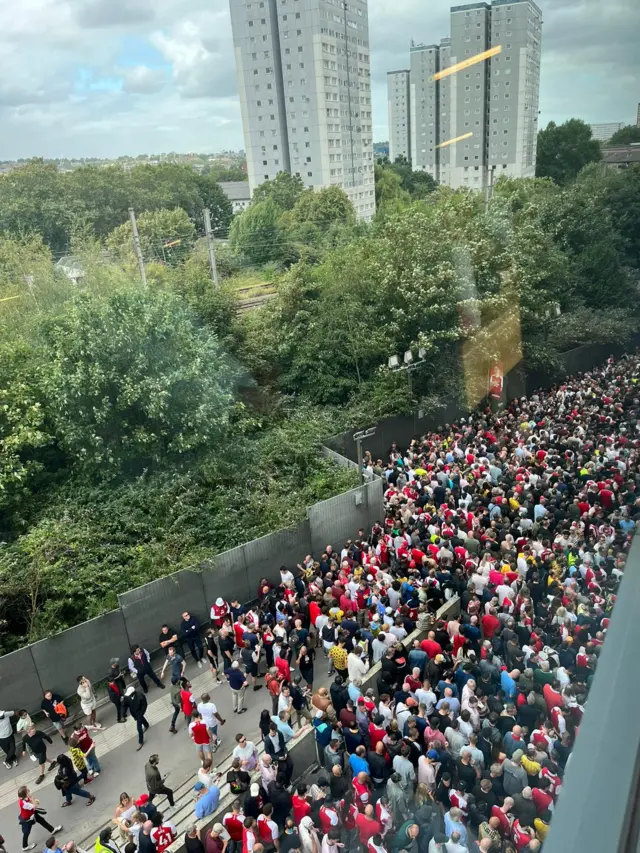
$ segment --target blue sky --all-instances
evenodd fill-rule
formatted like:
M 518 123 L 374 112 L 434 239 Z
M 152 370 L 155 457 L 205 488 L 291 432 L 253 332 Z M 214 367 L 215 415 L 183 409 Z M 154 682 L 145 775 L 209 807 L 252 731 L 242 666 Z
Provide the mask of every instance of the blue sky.
M 229 15 L 228 0 L 106 0 L 3 0 L 3 26 L 0 32 L 0 157 L 14 158 L 34 156 L 110 156 L 167 151 L 210 151 L 243 147 Z M 640 93 L 638 84 L 640 19 L 639 0 L 537 0 L 544 14 L 540 125 L 577 116 L 589 122 L 634 121 Z M 409 40 L 433 42 L 448 34 L 450 1 L 438 0 L 394 0 L 392 8 L 383 0 L 369 2 L 374 134 L 376 140 L 387 138 L 386 71 L 407 66 Z

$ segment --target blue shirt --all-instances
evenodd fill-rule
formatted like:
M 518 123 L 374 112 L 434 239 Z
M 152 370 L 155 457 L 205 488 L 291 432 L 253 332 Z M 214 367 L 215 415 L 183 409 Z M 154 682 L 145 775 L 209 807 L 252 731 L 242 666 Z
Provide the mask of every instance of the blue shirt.
M 284 721 L 280 720 L 280 719 L 277 715 L 271 717 L 271 721 L 276 724 L 277 728 L 282 734 L 286 743 L 289 740 L 294 737 L 294 732 L 290 725 Z
M 172 679 L 180 679 L 182 671 L 183 658 L 179 655 L 177 653 L 173 659 L 168 658 L 171 665 L 171 675 Z
M 354 753 L 350 755 L 349 762 L 352 772 L 354 778 L 356 778 L 359 772 L 364 772 L 370 775 L 370 770 L 369 765 L 366 759 L 359 756 Z
M 408 655 L 408 660 L 410 668 L 418 667 L 422 673 L 428 659 L 428 655 L 422 649 L 412 649 Z
M 460 838 L 459 842 L 462 846 L 466 846 L 467 838 L 467 833 L 465 825 L 454 821 L 450 819 L 449 811 L 444 815 L 445 833 L 450 839 L 452 832 L 457 832 L 460 834 Z
M 501 674 L 501 687 L 507 699 L 514 700 L 517 692 L 516 683 L 505 669 Z
M 634 520 L 630 519 L 621 519 L 619 523 L 620 528 L 626 533 L 630 533 L 634 530 L 636 525 Z
M 225 669 L 225 675 L 227 676 L 231 689 L 240 690 L 245 682 L 246 679 L 245 674 L 240 668 L 232 668 Z
M 212 785 L 201 798 L 196 801 L 195 810 L 195 817 L 199 820 L 211 815 L 218 808 L 220 797 L 220 790 L 217 786 Z
M 316 739 L 317 743 L 323 748 L 329 744 L 332 738 L 332 728 L 325 722 L 318 718 L 313 718 L 313 725 L 315 729 Z
M 349 697 L 354 703 L 354 705 L 357 704 L 357 700 L 362 696 L 362 694 L 358 686 L 350 682 L 348 688 L 348 693 Z

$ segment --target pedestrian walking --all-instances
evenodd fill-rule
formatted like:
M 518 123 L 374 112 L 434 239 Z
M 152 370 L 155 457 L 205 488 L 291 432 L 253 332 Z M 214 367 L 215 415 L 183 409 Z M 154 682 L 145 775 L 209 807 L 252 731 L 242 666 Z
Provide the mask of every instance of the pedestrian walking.
M 74 768 L 75 768 L 76 772 L 85 785 L 89 783 L 92 779 L 89 774 L 89 769 L 84 757 L 84 755 L 78 745 L 78 740 L 73 734 L 69 739 L 69 750 Z
M 197 711 L 201 714 L 202 718 L 210 733 L 213 746 L 213 751 L 215 754 L 221 743 L 221 738 L 218 737 L 218 723 L 224 725 L 226 721 L 220 715 L 215 704 L 211 700 L 210 694 L 205 692 L 200 696 L 201 700 L 197 707 Z
M 27 786 L 21 786 L 18 790 L 18 806 L 19 810 L 18 821 L 21 827 L 22 833 L 22 851 L 28 851 L 37 847 L 35 843 L 29 844 L 29 837 L 32 830 L 36 823 L 44 827 L 49 834 L 60 832 L 64 827 L 61 825 L 53 826 L 44 818 L 45 810 L 41 808 L 39 800 L 32 797 L 30 791 Z
M 197 663 L 198 667 L 202 669 L 202 661 L 204 656 L 203 645 L 200 635 L 200 624 L 188 611 L 182 612 L 182 620 L 180 624 L 180 629 L 181 635 L 185 640 L 190 650 L 192 656 Z
M 78 684 L 77 693 L 80 698 L 80 702 L 83 713 L 88 717 L 88 727 L 94 730 L 103 729 L 102 725 L 96 721 L 97 700 L 91 682 L 86 677 L 81 675 L 77 679 Z
M 58 771 L 54 781 L 55 787 L 60 790 L 66 801 L 62 804 L 63 808 L 71 805 L 73 801 L 73 795 L 88 799 L 87 807 L 91 806 L 95 801 L 96 797 L 80 787 L 77 773 L 69 756 L 60 754 L 57 758 Z
M 178 678 L 171 678 L 170 696 L 171 704 L 173 708 L 173 714 L 169 730 L 172 734 L 177 733 L 177 729 L 175 727 L 177 720 L 181 710 L 181 700 L 180 696 L 182 688 L 181 680 Z
M 53 726 L 60 735 L 64 742 L 67 743 L 68 739 L 65 733 L 64 724 L 68 716 L 67 708 L 59 695 L 49 690 L 46 690 L 41 704 L 41 709 L 50 720 Z
M 207 656 L 210 670 L 217 683 L 221 684 L 222 682 L 218 674 L 219 664 L 219 651 L 216 639 L 216 630 L 210 627 L 206 632 L 205 637 Z
M 151 803 L 158 794 L 166 794 L 170 807 L 174 806 L 173 790 L 169 788 L 165 785 L 166 776 L 162 776 L 158 768 L 159 762 L 159 756 L 153 753 L 145 767 L 145 780 Z
M 238 661 L 233 661 L 230 667 L 224 671 L 231 689 L 232 698 L 233 712 L 240 714 L 244 713 L 247 709 L 243 707 L 245 691 L 248 683 L 244 674 L 240 669 Z
M 119 664 L 119 658 L 110 658 L 110 667 L 107 679 L 107 685 L 108 697 L 116 709 L 117 718 L 117 722 L 121 723 L 126 721 L 126 714 L 124 711 L 124 697 L 126 686 L 122 671 Z
M 95 742 L 88 733 L 87 728 L 77 721 L 74 726 L 73 736 L 77 739 L 79 748 L 81 749 L 86 762 L 92 775 L 97 776 L 101 770 L 100 764 L 96 752 L 96 747 Z
M 28 746 L 35 757 L 39 765 L 39 775 L 36 780 L 36 784 L 40 784 L 44 779 L 45 774 L 47 771 L 47 760 L 46 743 L 53 744 L 52 739 L 45 732 L 36 730 L 36 726 L 32 724 L 23 736 L 24 755 Z M 56 762 L 54 761 L 49 764 L 48 770 L 53 770 L 56 766 Z
M 148 730 L 149 724 L 145 716 L 148 704 L 145 694 L 140 695 L 132 684 L 131 685 L 126 689 L 124 703 L 126 708 L 135 720 L 138 734 L 138 746 L 136 751 L 141 750 L 144 742 L 144 731 Z
M 165 689 L 165 685 L 159 680 L 151 666 L 149 652 L 135 644 L 131 646 L 131 654 L 128 660 L 128 667 L 132 677 L 138 680 L 145 694 L 149 691 L 145 679 L 150 678 L 160 689 Z
M 30 726 L 34 725 L 30 716 L 25 709 L 22 709 L 17 712 L 18 718 L 16 725 L 16 736 L 22 736 Z M 26 747 L 26 751 L 32 761 L 36 761 L 35 757 L 32 753 L 28 744 Z
M 0 746 L 5 754 L 4 765 L 8 770 L 18 765 L 18 760 L 16 754 L 16 748 L 15 739 L 11 719 L 16 716 L 15 711 L 0 711 Z
M 172 646 L 168 648 L 167 655 L 160 674 L 160 679 L 164 678 L 165 671 L 169 666 L 171 670 L 171 678 L 183 678 L 186 668 L 186 663 L 183 657 L 178 654 L 175 647 Z
M 212 754 L 211 734 L 198 711 L 193 711 L 192 718 L 188 728 L 190 736 L 195 746 L 201 762 L 204 762 L 205 758 L 211 758 Z

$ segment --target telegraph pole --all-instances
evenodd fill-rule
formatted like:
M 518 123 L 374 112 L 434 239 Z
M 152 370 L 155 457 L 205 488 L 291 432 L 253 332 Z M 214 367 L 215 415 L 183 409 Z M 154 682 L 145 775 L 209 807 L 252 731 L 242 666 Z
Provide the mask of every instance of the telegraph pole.
M 146 287 L 147 283 L 145 267 L 137 225 L 134 210 L 131 206 L 129 209 L 129 213 L 132 229 L 133 236 L 134 250 L 139 266 L 142 283 Z
M 208 246 L 211 274 L 214 285 L 219 286 L 219 281 L 215 256 L 214 241 L 211 226 L 210 212 L 208 208 L 204 208 L 204 218 L 205 232 Z

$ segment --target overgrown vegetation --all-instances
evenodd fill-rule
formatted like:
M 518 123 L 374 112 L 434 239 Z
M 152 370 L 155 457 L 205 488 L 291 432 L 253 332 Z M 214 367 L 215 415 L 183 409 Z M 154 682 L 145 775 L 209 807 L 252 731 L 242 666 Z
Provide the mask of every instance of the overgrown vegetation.
M 58 208 L 62 198 L 38 184 L 62 180 L 40 164 L 29 164 L 7 184 L 0 178 L 0 323 L 0 597 L 0 648 L 6 651 L 114 607 L 122 591 L 299 520 L 308 505 L 354 485 L 354 473 L 335 468 L 317 453 L 321 437 L 419 406 L 430 411 L 448 399 L 471 400 L 460 353 L 467 349 L 486 387 L 486 361 L 499 356 L 515 333 L 522 346 L 524 369 L 557 370 L 559 353 L 588 341 L 623 341 L 638 330 L 636 302 L 640 263 L 640 169 L 604 174 L 593 164 L 573 178 L 498 181 L 488 210 L 479 195 L 436 187 L 401 162 L 377 164 L 379 214 L 372 224 L 357 223 L 345 193 L 334 187 L 312 194 L 294 177 L 282 175 L 260 187 L 250 208 L 233 220 L 229 246 L 218 246 L 219 289 L 212 286 L 206 248 L 198 239 L 196 222 L 206 199 L 200 182 L 169 189 L 149 166 L 150 185 L 134 177 L 140 196 L 139 228 L 143 247 L 163 246 L 147 265 L 148 288 L 139 282 L 118 170 L 85 171 L 83 221 Z M 276 294 L 258 311 L 237 315 L 237 290 L 268 281 Z M 424 364 L 414 372 L 411 395 L 405 374 L 386 370 L 389 355 L 424 349 Z M 72 281 L 54 265 L 58 248 L 69 239 L 80 260 L 81 274 Z

